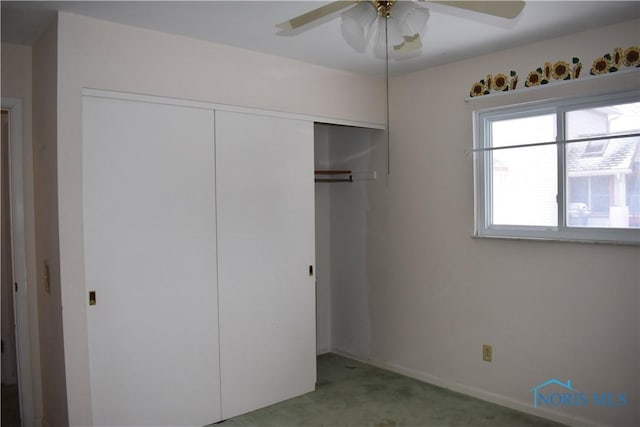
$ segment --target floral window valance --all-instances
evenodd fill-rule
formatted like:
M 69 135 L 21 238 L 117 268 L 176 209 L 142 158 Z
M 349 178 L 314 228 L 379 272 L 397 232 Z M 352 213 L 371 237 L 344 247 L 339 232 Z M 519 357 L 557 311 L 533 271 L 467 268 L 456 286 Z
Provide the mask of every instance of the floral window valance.
M 532 87 L 549 84 L 555 81 L 574 80 L 580 77 L 583 65 L 578 57 L 573 57 L 569 62 L 562 60 L 551 62 L 546 62 L 541 66 L 529 72 L 524 82 L 524 87 Z M 640 67 L 640 49 L 636 46 L 631 46 L 626 49 L 616 48 L 611 52 L 593 60 L 590 71 L 591 76 L 613 73 L 625 68 L 635 68 Z M 491 74 L 473 84 L 469 93 L 469 97 L 478 97 L 498 92 L 512 91 L 516 89 L 518 84 L 518 73 L 512 69 L 507 75 L 503 73 Z

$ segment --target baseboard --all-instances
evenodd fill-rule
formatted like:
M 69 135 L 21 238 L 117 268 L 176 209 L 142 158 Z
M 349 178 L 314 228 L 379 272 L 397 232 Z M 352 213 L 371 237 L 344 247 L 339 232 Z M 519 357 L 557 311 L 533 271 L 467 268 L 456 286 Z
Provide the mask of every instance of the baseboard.
M 333 351 L 328 347 L 324 348 L 317 348 L 316 351 L 316 355 L 320 355 L 328 353 L 332 353 Z
M 329 352 L 348 358 L 364 363 L 369 364 L 374 364 L 369 361 L 367 357 L 363 357 L 349 352 L 334 348 L 331 348 Z
M 400 374 L 434 385 L 470 396 L 492 403 L 529 414 L 572 426 L 599 427 L 606 427 L 606 425 L 595 422 L 594 421 L 543 408 L 536 409 L 532 407 L 531 402 L 523 402 L 511 398 L 474 387 L 448 380 L 426 373 L 407 368 L 393 363 L 387 362 L 373 358 L 366 359 L 336 349 L 332 349 L 333 353 Z

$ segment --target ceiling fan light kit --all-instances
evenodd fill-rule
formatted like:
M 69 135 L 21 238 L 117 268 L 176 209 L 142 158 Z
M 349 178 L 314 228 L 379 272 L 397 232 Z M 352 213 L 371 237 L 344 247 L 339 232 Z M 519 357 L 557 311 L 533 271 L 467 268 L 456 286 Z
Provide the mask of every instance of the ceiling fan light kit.
M 395 59 L 410 56 L 406 52 L 413 52 L 417 54 L 422 46 L 420 36 L 429 18 L 429 10 L 411 1 L 393 1 L 363 1 L 341 14 L 341 28 L 344 39 L 352 48 L 361 53 L 365 52 L 371 38 L 376 33 L 374 49 L 375 57 L 386 58 L 387 41 L 392 49 L 391 55 Z M 385 24 L 387 28 L 385 34 Z
M 369 41 L 375 29 L 373 25 L 376 20 L 378 13 L 369 2 L 362 2 L 349 9 L 341 14 L 341 31 L 346 42 L 358 52 L 364 52 Z

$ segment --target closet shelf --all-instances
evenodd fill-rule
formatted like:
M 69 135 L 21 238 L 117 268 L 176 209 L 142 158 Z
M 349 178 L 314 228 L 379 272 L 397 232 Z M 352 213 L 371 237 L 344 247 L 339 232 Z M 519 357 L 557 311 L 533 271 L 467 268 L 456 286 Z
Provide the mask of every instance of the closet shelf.
M 315 182 L 324 182 L 328 183 L 343 182 L 353 182 L 352 170 L 315 170 L 315 175 L 327 176 L 348 175 L 348 178 L 315 178 Z

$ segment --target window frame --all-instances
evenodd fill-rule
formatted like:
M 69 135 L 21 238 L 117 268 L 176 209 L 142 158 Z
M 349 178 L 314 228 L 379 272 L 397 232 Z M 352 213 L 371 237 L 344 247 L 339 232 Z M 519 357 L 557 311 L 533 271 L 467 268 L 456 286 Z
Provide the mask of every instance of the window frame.
M 566 113 L 573 111 L 619 104 L 640 102 L 640 89 L 597 96 L 554 99 L 521 104 L 480 109 L 473 112 L 474 142 L 475 194 L 475 227 L 474 236 L 481 237 L 569 241 L 601 243 L 612 243 L 640 245 L 640 228 L 605 228 L 572 226 L 568 226 L 567 167 L 565 162 L 567 143 L 556 143 L 556 156 L 557 194 L 556 198 L 557 226 L 499 225 L 491 224 L 492 212 L 492 170 L 488 170 L 491 164 L 491 122 L 496 121 L 523 118 L 548 114 L 556 114 L 556 142 L 565 140 L 566 122 Z

